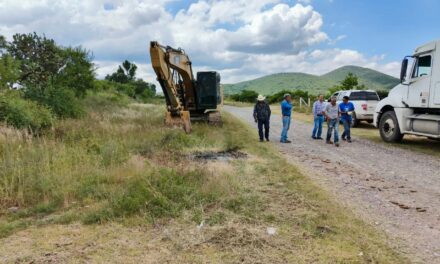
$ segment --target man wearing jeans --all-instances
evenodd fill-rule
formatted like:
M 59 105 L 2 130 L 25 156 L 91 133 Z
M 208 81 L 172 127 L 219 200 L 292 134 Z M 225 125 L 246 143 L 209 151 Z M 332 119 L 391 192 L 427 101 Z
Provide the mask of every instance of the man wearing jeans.
M 291 116 L 292 108 L 292 99 L 290 94 L 284 94 L 284 99 L 281 104 L 282 116 L 283 129 L 282 130 L 280 143 L 291 143 L 291 141 L 287 139 L 288 130 L 290 129 Z
M 341 114 L 341 120 L 343 124 L 344 128 L 344 131 L 342 135 L 342 140 L 347 140 L 347 142 L 351 143 L 351 133 L 350 128 L 351 130 L 352 116 L 349 114 L 355 110 L 353 103 L 349 102 L 349 98 L 348 96 L 344 96 L 343 98 L 343 102 L 339 105 L 339 109 Z
M 258 129 L 260 142 L 264 142 L 264 137 L 268 142 L 269 140 L 269 130 L 270 122 L 271 110 L 269 106 L 265 101 L 265 97 L 263 95 L 259 95 L 257 99 L 257 102 L 254 107 L 254 112 L 253 114 L 255 122 L 258 124 Z M 264 134 L 263 131 L 263 126 L 264 128 Z
M 325 109 L 324 96 L 320 94 L 319 98 L 313 105 L 314 122 L 314 126 L 312 134 L 312 138 L 322 140 L 322 126 L 324 121 L 324 117 L 323 113 Z
M 334 130 L 334 143 L 336 147 L 339 147 L 339 130 L 338 132 L 339 124 L 339 108 L 336 102 L 336 98 L 332 96 L 331 101 L 331 103 L 326 105 L 324 113 L 328 123 L 328 127 L 326 139 L 326 143 L 329 144 L 334 144 L 331 140 L 332 133 Z

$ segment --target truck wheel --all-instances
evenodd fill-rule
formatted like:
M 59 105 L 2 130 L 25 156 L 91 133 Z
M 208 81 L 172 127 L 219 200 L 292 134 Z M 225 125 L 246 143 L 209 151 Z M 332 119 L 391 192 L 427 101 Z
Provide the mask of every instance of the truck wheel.
M 353 113 L 352 116 L 352 120 L 351 127 L 355 127 L 359 126 L 360 121 L 358 120 L 355 113 Z
M 383 114 L 380 120 L 379 127 L 381 138 L 386 142 L 400 142 L 403 138 L 404 134 L 401 134 L 397 119 L 395 114 L 394 111 L 388 111 Z

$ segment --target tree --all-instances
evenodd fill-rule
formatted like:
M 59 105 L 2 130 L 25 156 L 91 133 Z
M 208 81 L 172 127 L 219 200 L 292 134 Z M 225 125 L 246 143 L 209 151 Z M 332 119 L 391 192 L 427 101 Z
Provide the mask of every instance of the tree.
M 137 65 L 128 61 L 129 60 L 125 60 L 118 68 L 117 71 L 110 75 L 108 75 L 104 78 L 107 80 L 120 83 L 128 83 L 134 81 L 135 79 L 137 69 Z
M 13 88 L 13 86 L 17 81 L 19 77 L 19 62 L 14 59 L 9 55 L 7 54 L 3 54 L 5 55 L 0 56 L 0 90 L 5 89 L 9 89 Z
M 117 71 L 105 77 L 106 80 L 118 84 L 115 86 L 117 91 L 122 92 L 133 98 L 142 100 L 153 97 L 156 95 L 155 85 L 148 83 L 141 79 L 136 79 L 137 65 L 126 60 L 118 67 Z
M 19 63 L 19 75 L 16 82 L 22 85 L 27 96 L 35 100 L 42 101 L 49 94 L 48 90 L 59 89 L 71 89 L 76 97 L 81 97 L 85 96 L 87 90 L 94 88 L 94 69 L 90 52 L 79 47 L 73 48 L 69 47 L 65 48 L 57 45 L 54 40 L 33 33 L 31 34 L 14 34 L 12 42 L 7 43 L 0 38 L 0 43 L 12 58 Z
M 152 84 L 148 83 L 141 79 L 138 79 L 132 83 L 134 87 L 134 89 L 135 95 L 141 99 L 150 98 L 155 96 L 156 92 L 155 88 L 156 88 L 154 84 Z
M 85 97 L 87 90 L 91 89 L 94 85 L 95 74 L 92 61 L 92 57 L 89 51 L 83 49 L 79 47 L 75 48 L 67 48 L 62 51 L 62 56 L 64 63 L 63 67 L 59 71 L 54 80 L 54 86 L 59 87 L 65 87 L 73 91 L 76 97 Z
M 0 55 L 4 54 L 6 50 L 7 46 L 7 42 L 5 37 L 1 35 L 0 36 Z
M 350 72 L 347 75 L 340 83 L 339 85 L 336 85 L 330 88 L 329 89 L 326 94 L 326 97 L 330 97 L 332 95 L 336 92 L 342 90 L 354 90 L 352 89 L 365 90 L 366 88 L 367 87 L 363 84 L 359 84 L 358 77 L 354 74 Z
M 61 49 L 55 44 L 54 40 L 39 36 L 35 32 L 31 34 L 15 34 L 13 37 L 13 41 L 7 44 L 6 47 L 9 54 L 16 60 L 20 61 L 20 75 L 18 79 L 19 83 L 27 87 L 44 91 L 48 84 L 64 65 L 65 63 L 63 59 Z
M 348 73 L 344 80 L 341 81 L 340 85 L 343 91 L 344 90 L 351 90 L 358 86 L 358 77 L 354 74 L 350 72 L 351 73 Z

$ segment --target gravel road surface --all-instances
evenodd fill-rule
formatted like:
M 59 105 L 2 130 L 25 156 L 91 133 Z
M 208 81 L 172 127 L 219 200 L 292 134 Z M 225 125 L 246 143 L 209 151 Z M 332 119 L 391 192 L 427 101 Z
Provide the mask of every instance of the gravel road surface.
M 435 157 L 388 145 L 354 137 L 352 143 L 341 142 L 341 146 L 337 148 L 332 145 L 328 145 L 323 141 L 311 139 L 312 125 L 303 122 L 295 121 L 295 115 L 289 134 L 292 144 L 279 144 L 279 136 L 281 132 L 281 117 L 273 115 L 271 122 L 271 140 L 284 155 L 287 159 L 296 164 L 319 185 L 330 192 L 345 206 L 362 218 L 387 234 L 395 248 L 407 256 L 415 263 L 440 263 L 440 159 Z M 224 106 L 224 110 L 246 121 L 256 128 L 252 115 L 252 109 L 228 106 Z M 327 132 L 325 125 L 323 135 Z

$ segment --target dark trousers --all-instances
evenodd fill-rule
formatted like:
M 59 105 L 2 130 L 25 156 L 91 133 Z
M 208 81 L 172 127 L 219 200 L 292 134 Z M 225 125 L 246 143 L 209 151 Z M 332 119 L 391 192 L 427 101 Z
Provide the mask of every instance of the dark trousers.
M 269 124 L 270 124 L 269 120 L 258 120 L 258 129 L 260 141 L 261 140 L 265 139 L 263 138 L 269 139 Z M 263 132 L 263 126 L 264 128 L 264 134 Z M 263 136 L 264 135 L 264 138 Z

